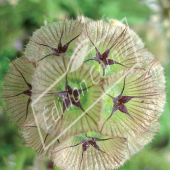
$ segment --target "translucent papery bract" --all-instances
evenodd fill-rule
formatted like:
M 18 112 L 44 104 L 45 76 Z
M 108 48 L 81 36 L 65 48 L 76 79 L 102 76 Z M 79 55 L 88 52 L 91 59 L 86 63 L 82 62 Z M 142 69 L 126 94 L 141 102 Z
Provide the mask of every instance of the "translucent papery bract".
M 52 150 L 58 143 L 58 140 L 54 141 L 54 138 L 47 133 L 42 129 L 40 127 L 40 133 L 37 126 L 30 125 L 28 125 L 24 127 L 23 126 L 22 131 L 23 137 L 25 140 L 26 141 L 25 146 L 30 147 L 34 150 L 40 155 L 43 155 L 48 157 L 51 158 L 51 154 Z
M 109 23 L 111 23 L 118 26 L 125 26 L 124 23 L 116 19 L 108 19 Z
M 78 136 L 73 137 L 69 138 L 60 144 L 55 147 L 52 153 L 53 160 L 55 165 L 63 169 L 72 169 L 76 170 L 83 169 L 81 170 L 87 169 L 91 170 L 92 169 L 116 169 L 120 166 L 127 160 L 128 156 L 127 142 L 125 138 L 114 138 L 104 141 L 102 141 L 96 142 L 99 147 L 103 152 L 96 150 L 91 144 L 90 146 L 83 154 L 83 160 L 82 157 L 82 146 L 81 144 L 77 146 L 71 147 L 69 147 L 77 144 L 81 142 L 82 138 Z M 104 139 L 109 138 L 108 136 L 105 136 L 101 138 Z M 82 158 L 82 163 L 81 161 Z
M 101 112 L 102 104 L 98 98 L 102 95 L 101 84 L 93 84 L 100 81 L 100 76 L 96 71 L 90 72 L 91 67 L 84 65 L 74 72 L 69 73 L 69 60 L 65 60 L 64 58 L 54 58 L 52 59 L 46 59 L 37 69 L 33 77 L 33 88 L 32 92 L 33 94 L 32 98 L 33 102 L 33 108 L 37 117 L 38 122 L 40 127 L 53 136 L 63 138 L 74 135 L 81 132 L 92 131 L 98 131 L 97 125 Z M 80 94 L 76 100 L 79 100 L 81 107 L 77 107 L 71 104 L 66 108 L 63 114 L 63 101 L 56 93 L 65 91 L 66 77 L 66 71 L 68 68 L 67 78 L 69 87 L 70 85 L 72 89 L 79 89 L 79 90 L 87 88 Z M 46 92 L 47 93 L 42 96 L 37 93 Z M 70 95 L 70 98 L 73 98 L 73 95 Z
M 83 24 L 82 25 L 81 20 L 72 20 L 74 19 L 69 20 L 65 19 L 64 21 L 60 21 L 51 23 L 44 26 L 34 32 L 32 37 L 31 37 L 29 42 L 26 47 L 25 54 L 25 56 L 29 58 L 30 60 L 35 62 L 38 61 L 40 61 L 35 64 L 40 64 L 41 61 L 38 60 L 40 60 L 47 55 L 54 52 L 48 47 L 39 44 L 49 45 L 48 46 L 58 49 L 58 44 L 60 39 L 61 38 L 61 40 L 62 45 L 64 45 L 77 36 L 81 33 Z M 76 38 L 74 41 L 69 44 L 68 49 L 66 53 L 67 56 L 70 56 L 72 53 L 74 49 L 74 45 L 76 41 Z M 62 39 L 61 37 L 62 34 L 63 31 L 63 34 Z M 53 56 L 56 57 L 61 57 L 59 56 Z
M 81 23 L 87 23 L 91 21 L 95 21 L 94 20 L 84 16 L 80 15 L 78 18 L 79 21 L 81 21 Z
M 148 69 L 148 74 L 151 75 L 154 82 L 155 86 L 157 90 L 161 95 L 157 99 L 157 103 L 159 103 L 156 108 L 160 112 L 157 112 L 157 116 L 159 116 L 163 113 L 164 107 L 166 100 L 165 83 L 164 69 L 161 64 L 157 59 L 155 59 L 151 61 L 149 65 L 150 67 Z
M 160 124 L 157 120 L 153 120 L 151 123 L 149 129 L 148 127 L 148 132 L 143 133 L 141 136 L 135 137 L 129 137 L 128 140 L 128 145 L 130 156 L 132 156 L 138 152 L 143 149 L 143 147 L 149 143 L 153 140 L 155 135 L 157 134 L 159 130 Z
M 139 69 L 134 69 L 130 70 L 126 70 L 118 72 L 109 77 L 107 84 L 104 89 L 106 94 L 103 98 L 103 113 L 101 119 L 99 123 L 99 129 L 103 128 L 102 132 L 105 134 L 122 137 L 134 137 L 140 135 L 148 131 L 148 129 L 152 120 L 156 119 L 158 115 L 162 113 L 158 108 L 160 104 L 159 100 L 162 94 L 157 89 L 151 75 L 146 71 Z M 113 113 L 113 108 L 115 108 L 115 104 L 110 96 L 115 98 L 119 96 L 122 92 L 123 86 L 124 86 L 124 90 L 122 96 L 130 96 L 134 97 L 130 99 L 124 98 L 124 100 L 129 100 L 121 105 L 120 106 L 120 110 L 116 109 Z M 127 109 L 125 114 L 122 110 Z M 114 114 L 108 119 L 112 113 Z M 124 85 L 125 80 L 125 87 Z
M 30 102 L 30 97 L 31 96 L 25 94 L 27 93 L 28 94 L 30 93 L 25 91 L 30 89 L 29 85 L 27 84 L 31 84 L 32 78 L 32 76 L 34 73 L 35 68 L 33 64 L 25 57 L 22 57 L 17 59 L 10 64 L 11 69 L 6 74 L 3 88 L 4 92 L 4 99 L 6 103 L 6 111 L 10 118 L 14 123 L 15 124 L 19 126 L 21 125 L 28 120 L 31 115 L 32 118 L 32 110 L 30 106 L 31 100 Z M 21 93 L 26 92 L 23 94 Z
M 110 51 L 110 53 L 108 59 L 114 60 L 114 61 L 119 63 L 117 63 L 109 65 L 107 65 L 106 70 L 106 75 L 110 75 L 113 72 L 120 70 L 124 67 L 125 68 L 129 68 L 135 65 L 136 64 L 138 68 L 142 68 L 145 61 L 147 57 L 142 55 L 145 51 L 143 42 L 141 40 L 136 33 L 135 33 L 127 27 L 124 25 L 118 25 L 110 23 L 107 23 L 103 21 L 93 21 L 86 23 L 86 28 L 78 38 L 77 43 L 75 48 L 78 48 L 81 52 L 81 49 L 86 47 L 88 44 L 88 50 L 84 51 L 83 55 L 80 54 L 82 53 L 78 53 L 74 56 L 81 60 L 81 58 L 85 59 L 86 63 L 90 65 L 94 65 L 96 69 L 102 73 L 102 68 L 98 62 L 93 60 L 89 60 L 96 56 L 96 49 L 95 49 L 93 44 L 91 43 L 93 42 L 101 54 L 102 54 L 111 47 L 113 46 L 113 47 Z M 81 46 L 79 45 L 82 44 Z

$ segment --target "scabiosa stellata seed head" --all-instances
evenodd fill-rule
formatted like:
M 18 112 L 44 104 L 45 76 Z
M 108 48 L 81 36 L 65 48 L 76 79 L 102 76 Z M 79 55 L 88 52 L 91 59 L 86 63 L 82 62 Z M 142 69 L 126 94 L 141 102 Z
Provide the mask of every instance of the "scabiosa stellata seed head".
M 19 125 L 22 129 L 23 136 L 26 141 L 26 146 L 30 146 L 40 154 L 50 157 L 54 161 L 55 165 L 63 169 L 115 169 L 122 165 L 125 161 L 138 152 L 147 144 L 152 140 L 159 129 L 159 123 L 158 119 L 162 113 L 165 102 L 165 80 L 163 68 L 153 55 L 146 50 L 143 43 L 136 33 L 127 26 L 118 21 L 114 22 L 111 20 L 107 23 L 103 21 L 94 21 L 82 16 L 74 20 L 65 20 L 45 25 L 33 33 L 27 46 L 25 52 L 25 57 L 22 57 L 11 63 L 11 69 L 5 77 L 4 90 L 4 96 L 7 107 L 7 112 L 15 124 Z

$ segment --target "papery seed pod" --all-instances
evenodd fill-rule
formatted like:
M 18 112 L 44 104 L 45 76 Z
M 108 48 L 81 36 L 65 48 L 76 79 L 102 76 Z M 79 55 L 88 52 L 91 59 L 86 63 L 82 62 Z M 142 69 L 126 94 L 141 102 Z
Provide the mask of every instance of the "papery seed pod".
M 55 165 L 63 169 L 71 169 L 78 170 L 83 169 L 81 170 L 88 169 L 116 169 L 120 166 L 126 161 L 128 157 L 127 140 L 124 138 L 111 138 L 108 136 L 103 136 L 99 134 L 98 135 L 91 133 L 92 135 L 88 136 L 88 133 L 85 137 L 85 135 L 81 135 L 69 138 L 55 147 L 52 153 L 53 160 Z
M 55 140 L 54 137 L 51 136 L 42 129 L 40 128 L 38 131 L 38 127 L 35 125 L 26 125 L 22 128 L 22 132 L 23 138 L 24 138 L 26 142 L 25 145 L 26 147 L 30 147 L 34 150 L 40 155 L 43 155 L 48 157 L 51 158 L 51 153 L 54 147 L 55 146 L 60 142 L 59 140 L 53 141 Z
M 102 133 L 110 135 L 122 137 L 126 137 L 140 135 L 148 131 L 148 127 L 150 126 L 150 122 L 155 119 L 159 117 L 156 116 L 163 113 L 157 109 L 160 105 L 159 98 L 161 98 L 162 94 L 157 88 L 155 83 L 152 78 L 153 77 L 147 73 L 150 71 L 144 71 L 140 69 L 132 69 L 130 70 L 126 70 L 118 72 L 109 77 L 107 84 L 104 89 L 106 94 L 103 98 L 103 113 L 101 119 L 99 123 L 99 128 Z
M 62 55 L 71 56 L 74 49 L 74 45 L 76 40 L 81 33 L 83 24 L 82 25 L 81 20 L 72 20 L 74 19 L 69 20 L 65 19 L 64 21 L 60 21 L 49 24 L 46 25 L 35 31 L 30 39 L 29 43 L 27 44 L 25 52 L 25 56 L 29 58 L 32 61 L 36 62 L 38 65 L 40 61 L 50 56 L 60 56 Z
M 34 104 L 34 108 L 39 124 L 40 128 L 41 127 L 53 136 L 57 136 L 62 134 L 62 138 L 74 135 L 81 132 L 94 131 L 98 132 L 97 123 L 100 116 L 101 112 L 102 103 L 98 100 L 102 93 L 99 73 L 95 71 L 90 72 L 91 67 L 84 65 L 74 72 L 69 73 L 69 61 L 61 57 L 60 59 L 56 58 L 51 59 L 47 59 L 38 66 L 34 75 L 33 76 L 33 85 L 32 92 L 33 94 L 32 99 Z M 43 96 L 37 94 L 45 92 Z M 68 72 L 66 74 L 67 68 Z M 45 91 L 48 89 L 50 91 Z M 96 83 L 98 82 L 98 84 L 93 84 Z
M 146 132 L 141 135 L 137 137 L 130 137 L 127 139 L 128 143 L 129 154 L 130 154 L 129 156 L 131 157 L 132 156 L 138 152 L 143 149 L 143 147 L 149 143 L 153 140 L 155 135 L 157 134 L 159 130 L 160 124 L 157 120 L 153 120 L 150 124 L 150 126 L 148 128 L 148 132 Z
M 25 57 L 21 57 L 12 62 L 11 62 L 10 66 L 11 68 L 7 73 L 4 80 L 4 84 L 3 88 L 4 92 L 4 99 L 6 103 L 6 107 L 7 113 L 12 121 L 17 125 L 20 126 L 26 122 L 29 118 L 30 117 L 32 117 L 31 100 L 31 95 L 32 95 L 31 91 L 32 87 L 31 83 L 32 79 L 32 75 L 34 74 L 35 68 L 33 64 Z
M 77 58 L 85 58 L 85 62 L 90 65 L 91 65 L 101 72 L 102 75 L 105 75 L 105 72 L 107 73 L 106 75 L 108 75 L 123 68 L 129 68 L 136 64 L 138 68 L 142 68 L 142 66 L 146 59 L 142 54 L 145 51 L 143 42 L 141 40 L 134 32 L 124 25 L 118 25 L 110 23 L 110 24 L 103 21 L 92 21 L 87 23 L 84 30 L 80 36 L 78 37 L 77 44 L 78 46 L 81 42 L 85 42 L 80 47 L 76 46 L 75 48 L 80 48 L 81 51 L 82 46 L 87 46 L 88 43 L 88 49 L 84 55 L 83 56 L 79 53 L 78 53 L 74 56 Z

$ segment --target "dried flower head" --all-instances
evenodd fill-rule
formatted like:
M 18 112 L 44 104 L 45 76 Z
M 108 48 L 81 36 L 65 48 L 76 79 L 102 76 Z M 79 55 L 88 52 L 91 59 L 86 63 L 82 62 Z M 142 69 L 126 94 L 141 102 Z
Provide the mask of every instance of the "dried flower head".
M 155 134 L 159 131 L 159 123 L 158 119 L 162 113 L 166 98 L 165 93 L 165 80 L 163 68 L 153 55 L 146 50 L 143 43 L 136 33 L 120 22 L 111 20 L 107 23 L 103 21 L 94 21 L 82 16 L 74 19 L 55 22 L 42 27 L 34 32 L 25 50 L 25 56 L 10 63 L 11 68 L 5 76 L 4 91 L 4 97 L 6 104 L 7 112 L 11 120 L 20 127 L 27 146 L 29 146 L 40 154 L 50 157 L 54 162 L 55 165 L 63 169 L 115 169 L 122 165 L 125 161 L 138 152 L 153 139 Z

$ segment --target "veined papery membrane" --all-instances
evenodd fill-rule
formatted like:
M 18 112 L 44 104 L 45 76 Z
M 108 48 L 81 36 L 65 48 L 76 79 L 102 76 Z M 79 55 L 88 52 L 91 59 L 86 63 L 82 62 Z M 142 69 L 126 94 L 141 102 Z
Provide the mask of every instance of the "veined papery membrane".
M 31 100 L 31 95 L 32 95 L 31 91 L 32 87 L 31 83 L 32 79 L 32 75 L 34 74 L 35 68 L 34 64 L 29 61 L 26 57 L 21 57 L 12 62 L 11 61 L 10 67 L 11 67 L 9 71 L 7 73 L 5 77 L 5 82 L 3 87 L 4 93 L 4 97 L 6 104 L 6 109 L 7 113 L 12 121 L 17 125 L 20 126 L 23 124 L 32 117 Z
M 51 136 L 42 129 L 40 127 L 40 134 L 36 125 L 24 125 L 26 126 L 22 127 L 22 135 L 25 141 L 25 145 L 26 147 L 30 147 L 38 153 L 39 155 L 43 155 L 48 157 L 51 158 L 51 153 L 54 147 L 55 146 L 61 141 L 57 140 L 55 141 L 54 142 L 55 138 Z
M 154 138 L 154 137 L 159 131 L 160 124 L 159 123 L 157 120 L 152 120 L 154 121 L 151 121 L 149 128 L 148 126 L 148 131 L 144 133 L 140 136 L 135 137 L 131 137 L 127 138 L 128 144 L 129 154 L 130 158 L 132 156 L 143 149 L 145 145 L 146 145 L 151 142 Z

